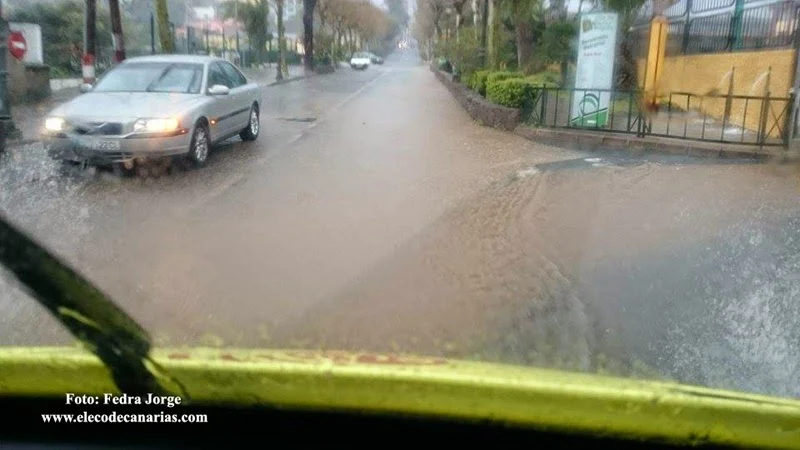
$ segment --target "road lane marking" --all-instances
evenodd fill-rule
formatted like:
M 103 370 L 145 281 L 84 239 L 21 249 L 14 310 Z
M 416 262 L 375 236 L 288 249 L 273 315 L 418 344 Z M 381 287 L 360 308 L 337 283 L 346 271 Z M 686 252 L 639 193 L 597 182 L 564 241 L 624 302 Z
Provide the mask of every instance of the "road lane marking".
M 370 81 L 356 91 L 334 107 L 321 117 L 316 123 L 318 123 L 326 120 L 335 112 L 340 109 L 363 92 L 365 90 L 380 79 L 387 74 L 392 72 L 391 69 L 381 73 L 381 74 Z

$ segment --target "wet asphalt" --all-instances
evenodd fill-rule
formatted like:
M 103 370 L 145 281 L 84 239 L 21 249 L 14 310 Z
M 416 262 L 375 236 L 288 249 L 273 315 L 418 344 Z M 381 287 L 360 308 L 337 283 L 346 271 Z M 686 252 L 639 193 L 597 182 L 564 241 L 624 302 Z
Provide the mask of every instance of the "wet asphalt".
M 0 211 L 95 282 L 166 346 L 291 347 L 411 352 L 663 379 L 786 396 L 800 396 L 800 266 L 798 233 L 800 173 L 794 166 L 617 152 L 587 153 L 537 144 L 473 122 L 414 54 L 396 54 L 366 71 L 347 70 L 264 88 L 261 137 L 254 144 L 232 140 L 217 148 L 205 169 L 120 177 L 103 170 L 64 170 L 45 157 L 40 143 L 17 147 L 0 158 Z M 0 345 L 68 344 L 72 339 L 5 274 L 0 273 Z

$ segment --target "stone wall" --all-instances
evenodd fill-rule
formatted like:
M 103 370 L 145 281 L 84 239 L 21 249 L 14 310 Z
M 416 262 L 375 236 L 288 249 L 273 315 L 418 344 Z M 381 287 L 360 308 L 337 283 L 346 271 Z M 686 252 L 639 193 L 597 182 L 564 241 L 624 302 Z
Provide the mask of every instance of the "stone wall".
M 505 130 L 512 131 L 520 124 L 521 118 L 521 114 L 520 110 L 497 105 L 487 100 L 464 85 L 453 80 L 452 75 L 432 67 L 432 69 L 436 76 L 447 88 L 461 105 L 469 114 L 472 118 L 483 125 Z

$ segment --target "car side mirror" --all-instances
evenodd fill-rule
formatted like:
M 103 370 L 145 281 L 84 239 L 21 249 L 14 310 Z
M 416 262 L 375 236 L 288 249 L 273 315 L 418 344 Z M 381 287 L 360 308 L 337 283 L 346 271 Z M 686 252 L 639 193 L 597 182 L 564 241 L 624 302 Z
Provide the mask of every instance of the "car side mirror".
M 226 86 L 217 84 L 212 86 L 208 89 L 208 93 L 215 96 L 220 95 L 227 95 L 230 93 L 230 89 Z
M 82 83 L 79 88 L 79 90 L 81 93 L 85 93 L 89 92 L 93 89 L 93 85 L 88 83 Z

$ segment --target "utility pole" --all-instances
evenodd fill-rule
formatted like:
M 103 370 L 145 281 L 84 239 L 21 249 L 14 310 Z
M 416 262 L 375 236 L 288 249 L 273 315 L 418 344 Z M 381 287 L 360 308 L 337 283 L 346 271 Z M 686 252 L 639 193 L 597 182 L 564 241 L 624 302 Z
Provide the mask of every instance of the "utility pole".
M 96 0 L 85 0 L 84 23 L 84 54 L 82 58 L 82 74 L 84 83 L 93 84 L 95 80 L 96 41 L 96 36 L 97 32 L 96 25 Z
M 121 63 L 125 58 L 125 47 L 124 43 L 120 9 L 119 4 L 119 0 L 108 0 L 111 19 L 112 41 L 114 48 L 114 63 Z

